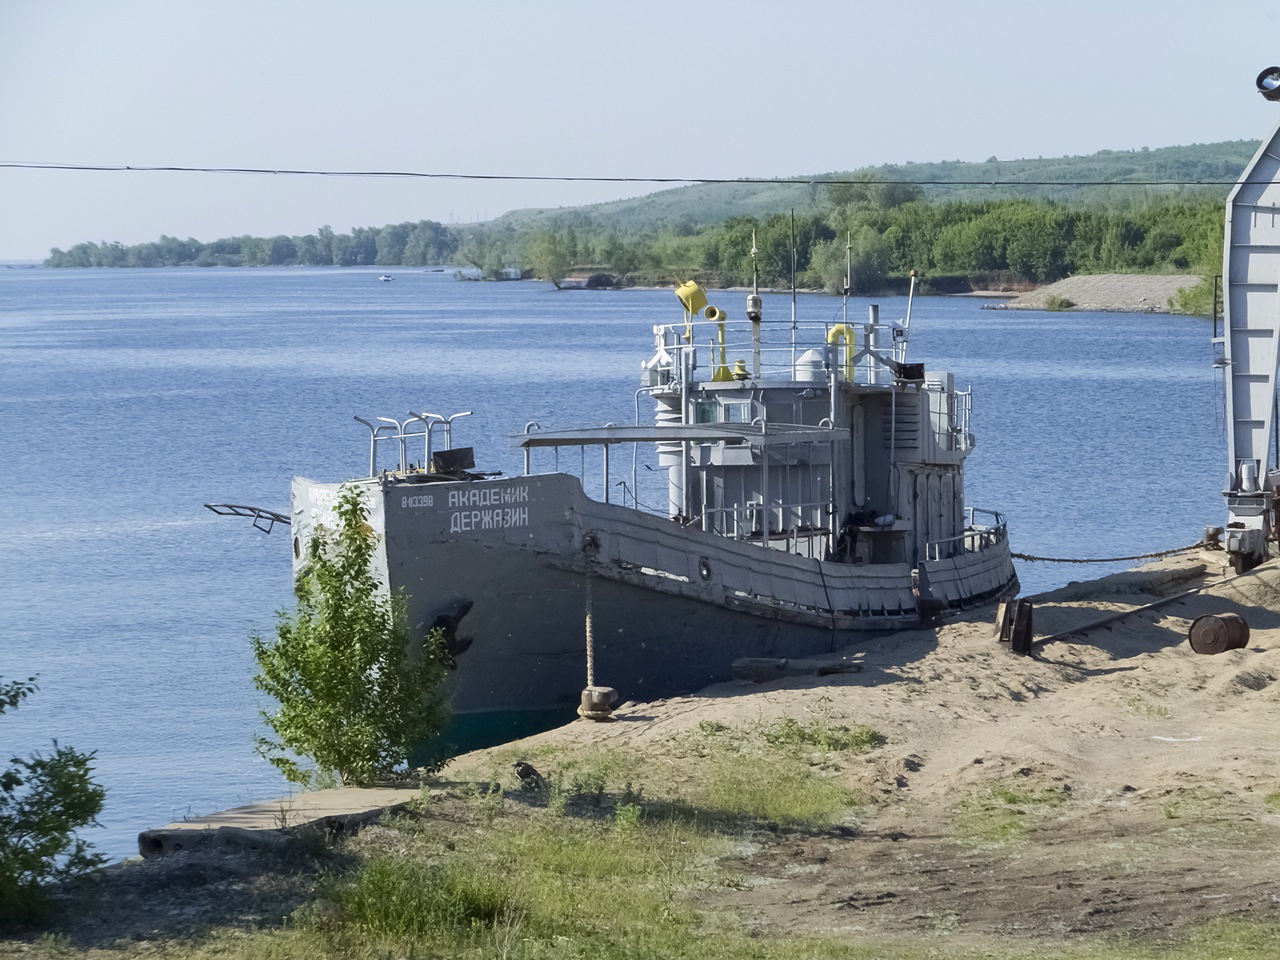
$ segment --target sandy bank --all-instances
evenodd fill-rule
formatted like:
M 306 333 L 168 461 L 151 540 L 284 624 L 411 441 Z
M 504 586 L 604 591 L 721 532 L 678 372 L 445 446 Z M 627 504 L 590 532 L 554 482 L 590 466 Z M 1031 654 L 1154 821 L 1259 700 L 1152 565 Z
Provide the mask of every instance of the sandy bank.
M 1176 296 L 1179 290 L 1192 288 L 1203 281 L 1197 275 L 1121 275 L 1111 274 L 1074 276 L 1017 296 L 1002 305 L 1006 309 L 1047 309 L 1051 297 L 1069 301 L 1074 305 L 1069 309 L 1093 311 L 1170 313 L 1170 300 Z

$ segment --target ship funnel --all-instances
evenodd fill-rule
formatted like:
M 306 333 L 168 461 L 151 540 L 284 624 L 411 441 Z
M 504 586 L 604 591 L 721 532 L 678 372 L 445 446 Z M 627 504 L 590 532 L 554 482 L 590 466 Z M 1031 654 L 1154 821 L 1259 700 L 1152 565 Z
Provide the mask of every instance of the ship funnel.
M 1263 70 L 1257 77 L 1256 84 L 1258 90 L 1264 98 L 1270 101 L 1280 101 L 1280 66 L 1271 66 Z

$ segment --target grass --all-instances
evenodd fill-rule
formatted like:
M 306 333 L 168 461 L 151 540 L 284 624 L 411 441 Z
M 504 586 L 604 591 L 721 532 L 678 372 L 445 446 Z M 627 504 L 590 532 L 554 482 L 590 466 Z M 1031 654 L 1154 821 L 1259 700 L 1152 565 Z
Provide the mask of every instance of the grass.
M 975 791 L 958 804 L 954 811 L 957 840 L 980 845 L 997 845 L 1024 841 L 1035 822 L 1061 806 L 1070 796 L 1060 789 L 1019 784 L 995 783 Z
M 1142 717 L 1154 719 L 1168 719 L 1171 715 L 1169 708 L 1163 705 L 1152 703 L 1143 697 L 1134 695 L 1126 700 L 1126 704 L 1135 715 Z
M 1050 311 L 1062 311 L 1069 310 L 1075 307 L 1076 303 L 1068 298 L 1055 294 L 1051 294 L 1046 297 L 1044 308 Z
M 841 784 L 839 770 L 885 742 L 868 727 L 824 715 L 731 727 L 711 720 L 664 746 L 651 747 L 646 762 L 630 751 L 595 749 L 572 755 L 548 752 L 533 756 L 548 783 L 542 791 L 521 791 L 504 756 L 480 783 L 427 792 L 414 810 L 344 843 L 344 852 L 309 903 L 276 929 L 214 929 L 192 939 L 116 944 L 101 956 L 290 960 L 315 957 L 370 959 L 388 957 L 541 960 L 554 957 L 785 960 L 923 960 L 944 957 L 960 960 L 1200 960 L 1203 956 L 1255 960 L 1277 956 L 1280 923 L 1216 921 L 1162 943 L 1124 940 L 998 942 L 967 948 L 945 940 L 960 914 L 934 903 L 935 927 L 916 939 L 884 944 L 858 940 L 870 933 L 802 937 L 770 935 L 729 912 L 704 909 L 722 887 L 741 888 L 742 879 L 723 866 L 724 858 L 765 827 L 820 831 L 857 813 L 864 800 Z M 1016 843 L 1070 797 L 1062 791 L 1021 781 L 1000 781 L 972 792 L 955 810 L 957 836 L 970 842 Z M 27 960 L 86 955 L 63 937 L 16 945 Z M 1264 799 L 1272 807 L 1280 806 L 1280 789 Z
M 1202 785 L 1193 787 L 1180 787 L 1170 790 L 1161 805 L 1165 818 L 1171 820 L 1192 820 L 1199 829 L 1207 829 L 1225 821 L 1229 827 L 1238 833 L 1241 828 L 1239 824 L 1233 824 L 1221 812 L 1224 797 L 1221 790 Z
M 1280 810 L 1280 790 L 1275 790 L 1266 795 L 1263 800 L 1265 806 L 1273 810 Z
M 824 752 L 838 752 L 847 751 L 858 754 L 866 753 L 884 744 L 887 738 L 870 728 L 860 724 L 850 725 L 833 723 L 829 719 L 820 717 L 803 722 L 787 717 L 769 724 L 761 730 L 761 736 L 769 745 L 782 747 L 797 746 L 810 746 Z
M 730 727 L 714 721 L 702 721 L 696 731 L 674 741 L 671 747 L 678 757 L 698 759 L 698 776 L 683 789 L 681 799 L 702 811 L 703 815 L 730 824 L 759 823 L 805 829 L 822 829 L 846 820 L 853 810 L 868 803 L 866 796 L 843 786 L 838 776 L 843 764 L 886 743 L 885 737 L 864 724 L 849 724 L 828 715 L 815 715 L 803 720 L 787 717 L 743 727 Z

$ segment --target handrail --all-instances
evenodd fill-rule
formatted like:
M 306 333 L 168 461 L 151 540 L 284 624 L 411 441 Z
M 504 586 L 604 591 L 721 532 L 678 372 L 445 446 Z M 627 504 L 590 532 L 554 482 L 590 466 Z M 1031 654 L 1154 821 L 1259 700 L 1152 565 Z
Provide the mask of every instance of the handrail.
M 377 425 L 356 415 L 353 419 L 367 426 L 371 432 L 370 441 L 369 477 L 377 476 L 377 444 L 380 439 L 388 439 L 384 432 L 390 429 L 387 425 Z
M 421 413 L 409 411 L 411 418 L 424 424 L 424 432 L 425 436 L 423 468 L 429 470 L 432 454 L 431 424 L 443 419 L 439 414 L 431 413 Z
M 962 546 L 959 554 L 978 553 L 1007 540 L 1007 526 L 1002 515 L 995 511 L 972 507 L 966 507 L 967 523 L 965 530 L 955 536 L 927 542 L 925 550 L 926 560 L 933 561 L 952 558 L 958 554 L 954 549 L 943 549 L 958 544 Z M 974 513 L 981 513 L 995 518 L 996 522 L 990 526 L 978 526 L 974 519 Z
M 831 531 L 821 523 L 822 512 L 831 506 L 826 499 L 791 503 L 736 502 L 722 507 L 704 508 L 696 519 L 704 531 L 736 540 L 747 540 L 756 530 L 755 516 L 761 517 L 759 527 L 763 532 L 766 516 L 771 520 L 776 511 L 779 521 L 775 536 L 780 533 L 787 543 L 787 552 L 802 555 L 797 548 L 801 539 L 808 542 L 807 558 L 814 559 L 814 541 L 820 541 L 823 556 L 831 542 Z M 718 525 L 707 521 L 718 517 L 732 522 Z M 812 514 L 806 521 L 805 512 Z
M 531 457 L 532 449 L 526 446 L 524 450 L 524 474 L 526 477 L 531 475 Z M 533 420 L 526 422 L 522 432 L 526 435 L 541 429 L 541 424 L 537 421 Z
M 749 320 L 722 321 L 718 316 L 714 321 L 690 319 L 691 327 L 715 327 L 712 337 L 699 336 L 697 330 L 690 330 L 690 339 L 685 339 L 685 323 L 655 325 L 655 345 L 671 357 L 670 370 L 677 370 L 679 363 L 674 354 L 686 350 L 696 357 L 699 344 L 705 349 L 709 341 L 713 353 L 706 379 L 712 381 L 724 378 L 715 376 L 716 370 L 724 365 L 726 360 L 743 359 L 748 353 L 764 355 L 760 371 L 754 371 L 755 376 L 794 377 L 795 368 L 791 344 L 779 342 L 758 343 Z M 815 349 L 827 348 L 832 329 L 843 331 L 847 343 L 846 358 L 869 356 L 867 349 L 855 351 L 850 330 L 868 345 L 902 363 L 905 359 L 909 327 L 902 321 L 881 322 L 877 319 L 871 322 L 839 324 L 834 328 L 825 323 L 800 323 L 797 328 Z M 872 383 L 872 367 L 849 370 L 847 360 L 842 371 L 847 382 Z M 724 339 L 720 335 L 720 325 L 724 321 L 726 333 Z
M 408 417 L 402 421 L 393 417 L 378 416 L 374 419 L 381 422 L 376 424 L 360 416 L 352 418 L 370 429 L 369 477 L 377 476 L 377 446 L 380 441 L 393 439 L 398 442 L 399 450 L 398 470 L 403 473 L 409 470 L 408 449 L 408 440 L 419 437 L 424 437 L 424 457 L 422 468 L 429 471 L 432 454 L 432 434 L 434 426 L 443 425 L 445 429 L 446 449 L 452 449 L 452 420 L 471 415 L 471 411 L 459 412 L 447 417 L 438 414 L 409 411 Z M 415 422 L 423 423 L 424 427 L 422 431 L 410 431 L 409 426 Z
M 407 442 L 405 432 L 405 427 L 410 420 L 402 422 L 394 418 L 378 416 L 376 419 L 383 422 L 395 425 L 397 431 L 394 435 L 394 439 L 398 440 L 399 450 L 399 469 L 402 473 L 407 470 Z

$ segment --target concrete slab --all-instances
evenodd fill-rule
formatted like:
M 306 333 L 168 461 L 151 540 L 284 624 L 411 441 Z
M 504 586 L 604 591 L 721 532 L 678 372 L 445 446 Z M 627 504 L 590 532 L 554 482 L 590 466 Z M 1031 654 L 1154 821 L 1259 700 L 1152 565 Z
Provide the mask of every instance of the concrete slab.
M 284 846 L 298 829 L 308 827 L 323 829 L 328 834 L 350 832 L 391 812 L 402 810 L 423 794 L 420 788 L 375 787 L 371 788 L 345 787 L 309 792 L 243 806 L 162 826 L 139 833 L 139 854 L 146 859 L 178 851 L 211 846 L 268 849 Z

